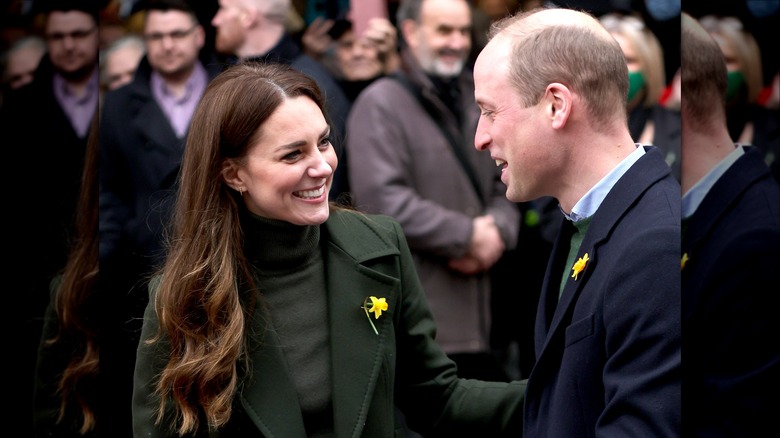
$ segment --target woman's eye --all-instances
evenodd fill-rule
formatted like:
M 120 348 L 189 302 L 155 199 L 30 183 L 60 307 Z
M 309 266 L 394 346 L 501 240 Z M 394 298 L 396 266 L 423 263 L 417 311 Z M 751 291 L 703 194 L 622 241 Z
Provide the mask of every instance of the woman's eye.
M 319 148 L 323 150 L 328 148 L 331 144 L 331 142 L 330 138 L 325 138 L 320 141 L 320 143 Z
M 301 152 L 299 151 L 294 151 L 282 156 L 283 160 L 288 161 L 293 160 L 300 156 Z

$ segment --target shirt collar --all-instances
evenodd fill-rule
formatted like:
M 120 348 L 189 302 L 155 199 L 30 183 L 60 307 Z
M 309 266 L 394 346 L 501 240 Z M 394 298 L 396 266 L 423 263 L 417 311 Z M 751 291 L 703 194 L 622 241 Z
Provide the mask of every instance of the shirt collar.
M 97 70 L 95 70 L 86 85 L 82 96 L 76 96 L 68 85 L 63 76 L 55 72 L 53 76 L 53 85 L 55 92 L 65 100 L 71 102 L 75 105 L 83 105 L 92 101 L 98 91 L 99 80 Z
M 560 208 L 564 215 L 570 221 L 577 222 L 592 216 L 597 210 L 612 188 L 631 166 L 645 154 L 644 146 L 635 143 L 636 149 L 627 156 L 614 168 L 590 189 L 574 206 L 571 213 L 568 214 Z
M 198 82 L 205 81 L 206 75 L 205 69 L 200 63 L 196 63 L 192 73 L 187 80 L 185 84 L 185 92 L 179 99 L 172 93 L 170 88 L 160 74 L 155 70 L 152 71 L 151 76 L 151 86 L 157 96 L 164 99 L 181 104 L 186 102 L 194 97 L 194 91 Z
M 730 167 L 735 162 L 745 153 L 741 145 L 736 145 L 735 149 L 725 157 L 683 195 L 682 200 L 682 217 L 685 218 L 692 216 L 707 194 L 718 180 Z

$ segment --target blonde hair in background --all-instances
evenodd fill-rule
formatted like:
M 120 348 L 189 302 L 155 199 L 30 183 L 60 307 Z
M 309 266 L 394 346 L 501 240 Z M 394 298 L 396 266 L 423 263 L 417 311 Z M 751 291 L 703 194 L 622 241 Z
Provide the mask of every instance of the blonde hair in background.
M 646 94 L 642 104 L 646 107 L 650 107 L 657 103 L 666 85 L 663 50 L 658 39 L 652 31 L 647 27 L 642 19 L 632 15 L 622 15 L 614 13 L 609 13 L 600 17 L 601 24 L 611 33 L 621 35 L 633 44 L 645 80 Z
M 755 103 L 763 85 L 763 78 L 760 49 L 753 35 L 745 29 L 741 21 L 735 17 L 718 17 L 711 14 L 698 19 L 700 23 L 716 40 L 720 39 L 730 47 L 736 59 L 734 59 L 743 75 L 748 88 L 748 102 Z M 727 55 L 727 62 L 731 61 Z

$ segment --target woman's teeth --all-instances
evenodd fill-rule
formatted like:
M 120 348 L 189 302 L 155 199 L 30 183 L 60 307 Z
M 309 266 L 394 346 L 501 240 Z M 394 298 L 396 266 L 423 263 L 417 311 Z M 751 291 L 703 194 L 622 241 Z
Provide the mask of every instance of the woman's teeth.
M 321 187 L 315 190 L 307 190 L 295 192 L 294 193 L 295 196 L 306 199 L 311 198 L 316 198 L 321 196 L 324 192 L 324 186 Z

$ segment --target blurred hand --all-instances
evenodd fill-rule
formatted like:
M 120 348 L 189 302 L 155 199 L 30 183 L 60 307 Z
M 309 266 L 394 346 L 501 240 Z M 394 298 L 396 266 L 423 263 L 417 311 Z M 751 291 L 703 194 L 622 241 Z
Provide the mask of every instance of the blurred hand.
M 321 17 L 316 17 L 306 29 L 302 37 L 302 43 L 304 52 L 316 60 L 321 60 L 329 45 L 333 42 L 332 38 L 328 35 L 328 31 L 333 27 L 335 21 L 331 19 L 325 19 Z
M 484 271 L 485 269 L 479 260 L 470 255 L 466 255 L 462 257 L 457 259 L 451 259 L 448 263 L 449 268 L 462 274 L 467 275 L 474 275 Z
M 492 216 L 487 215 L 474 218 L 473 223 L 473 231 L 470 248 L 468 253 L 478 260 L 484 269 L 488 269 L 494 265 L 502 255 L 505 249 L 505 245 L 502 239 L 499 231 Z
M 362 36 L 366 38 L 376 46 L 380 56 L 385 56 L 388 52 L 397 50 L 397 31 L 390 21 L 384 18 L 373 18 L 369 20 L 367 28 Z
M 400 65 L 400 58 L 397 45 L 397 29 L 388 19 L 377 17 L 369 20 L 367 28 L 361 38 L 365 38 L 376 46 L 379 58 L 383 62 L 385 73 L 389 73 Z
M 488 270 L 497 262 L 502 255 L 505 249 L 505 245 L 501 237 L 498 229 L 492 216 L 487 215 L 474 218 L 473 223 L 473 231 L 469 249 L 466 255 L 456 259 L 451 259 L 448 263 L 449 268 L 465 275 L 474 275 Z

